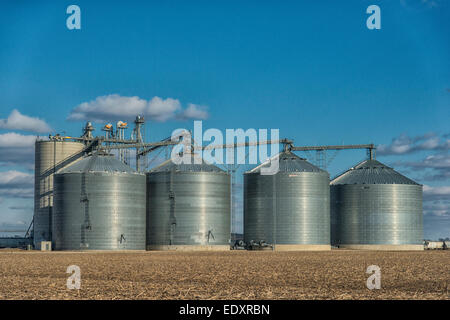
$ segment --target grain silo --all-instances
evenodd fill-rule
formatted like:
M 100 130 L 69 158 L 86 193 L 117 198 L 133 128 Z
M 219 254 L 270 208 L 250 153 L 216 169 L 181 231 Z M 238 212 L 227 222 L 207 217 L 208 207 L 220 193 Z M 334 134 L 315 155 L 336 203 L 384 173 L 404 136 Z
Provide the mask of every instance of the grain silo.
M 82 150 L 84 145 L 78 142 L 67 141 L 52 139 L 54 140 L 37 140 L 35 143 L 35 184 L 34 207 L 34 218 L 33 222 L 34 234 L 34 244 L 36 249 L 40 249 L 41 241 L 51 241 L 51 229 L 53 198 L 53 172 L 49 172 L 59 163 L 63 160 Z
M 58 250 L 145 250 L 145 175 L 137 172 L 131 168 L 110 155 L 96 153 L 56 173 L 54 177 L 54 192 L 55 196 L 53 220 L 53 249 Z
M 331 207 L 332 243 L 341 248 L 381 250 L 423 250 L 422 199 L 422 186 L 407 178 L 386 165 L 372 159 L 362 162 L 331 181 Z
M 279 165 L 279 170 L 276 174 L 270 175 L 261 174 L 261 168 L 270 166 L 268 161 L 244 174 L 244 239 L 245 243 L 264 241 L 268 244 L 272 245 L 275 250 L 330 250 L 330 209 L 329 176 L 327 172 L 313 165 L 289 151 L 284 151 L 278 155 Z
M 170 159 L 147 173 L 147 250 L 230 250 L 230 175 L 214 165 L 208 164 L 203 161 L 196 165 L 193 160 L 190 164 L 174 164 Z

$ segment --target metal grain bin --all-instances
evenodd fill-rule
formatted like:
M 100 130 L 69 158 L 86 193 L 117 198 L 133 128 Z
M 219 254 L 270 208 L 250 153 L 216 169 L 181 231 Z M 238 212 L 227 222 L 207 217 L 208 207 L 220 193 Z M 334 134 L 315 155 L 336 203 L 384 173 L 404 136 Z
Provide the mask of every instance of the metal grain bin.
M 322 170 L 287 150 L 279 154 L 279 172 L 273 175 L 261 175 L 261 168 L 270 165 L 266 162 L 244 174 L 244 240 L 248 245 L 251 241 L 258 242 L 263 241 L 272 246 L 276 250 L 330 250 L 330 209 L 329 176 L 327 172 Z
M 423 250 L 422 197 L 422 186 L 400 174 L 391 168 L 375 160 L 365 160 L 331 181 L 331 210 L 332 232 L 332 243 L 342 248 L 382 250 Z
M 147 173 L 147 250 L 229 250 L 230 236 L 230 175 L 217 167 L 203 162 L 199 164 L 181 164 L 177 165 L 169 160 Z
M 53 221 L 53 246 L 55 250 L 145 250 L 145 175 L 138 173 L 112 156 L 94 154 L 56 173 L 54 179 L 55 187 L 54 191 L 55 195 Z
M 34 234 L 34 245 L 36 249 L 40 250 L 41 241 L 51 241 L 51 228 L 53 201 L 53 173 L 46 176 L 43 175 L 47 170 L 51 169 L 63 160 L 82 150 L 84 145 L 78 142 L 51 140 L 37 140 L 35 143 L 35 184 L 34 207 L 34 218 L 33 222 Z

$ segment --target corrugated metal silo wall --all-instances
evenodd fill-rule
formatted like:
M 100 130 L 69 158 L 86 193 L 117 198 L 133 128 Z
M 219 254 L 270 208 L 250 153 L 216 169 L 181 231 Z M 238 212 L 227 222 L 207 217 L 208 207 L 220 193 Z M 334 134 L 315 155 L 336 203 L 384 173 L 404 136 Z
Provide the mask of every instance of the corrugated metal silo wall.
M 353 185 L 331 185 L 332 244 L 392 244 L 396 245 L 409 244 L 422 244 L 423 240 L 422 203 L 422 186 L 418 185 L 396 184 L 382 184 L 366 185 L 357 184 Z
M 257 241 L 263 240 L 271 244 L 330 244 L 330 202 L 329 177 L 326 172 L 294 172 L 290 173 L 280 172 L 274 175 L 261 175 L 257 173 L 249 173 L 244 175 L 244 241 L 248 243 L 252 240 Z
M 36 141 L 35 146 L 35 184 L 34 207 L 34 220 L 33 224 L 34 232 L 34 245 L 39 250 L 41 241 L 51 241 L 51 228 L 53 200 L 53 174 L 46 177 L 40 177 L 44 172 L 51 168 L 59 162 L 76 153 L 82 150 L 84 146 L 82 143 L 66 141 Z
M 127 249 L 136 250 L 145 250 L 145 212 L 146 190 L 145 175 L 141 174 L 89 172 L 91 173 L 66 173 L 55 175 L 55 202 L 53 218 L 53 245 L 55 250 L 123 250 Z M 82 174 L 85 174 L 85 192 L 88 202 L 82 195 Z
M 224 173 L 210 172 L 155 172 L 147 174 L 147 245 L 228 245 L 231 236 L 230 229 L 230 176 Z

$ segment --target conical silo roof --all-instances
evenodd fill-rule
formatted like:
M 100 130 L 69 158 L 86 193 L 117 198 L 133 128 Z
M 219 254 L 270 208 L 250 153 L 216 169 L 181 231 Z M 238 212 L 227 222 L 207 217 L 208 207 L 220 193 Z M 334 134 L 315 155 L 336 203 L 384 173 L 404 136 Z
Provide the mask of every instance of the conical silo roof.
M 289 151 L 284 151 L 271 158 L 272 161 L 276 160 L 277 156 L 279 159 L 279 168 L 278 172 L 327 172 L 310 163 L 305 159 L 300 157 Z M 268 160 L 256 167 L 246 172 L 247 173 L 261 173 L 261 168 L 270 167 L 270 160 Z
M 129 173 L 137 173 L 136 171 L 127 165 L 117 159 L 112 155 L 105 155 L 93 154 L 95 155 L 88 156 L 77 162 L 57 172 L 59 174 L 71 173 L 90 172 L 106 172 Z
M 216 166 L 205 161 L 199 155 L 195 154 L 196 155 L 191 156 L 191 160 L 190 163 L 186 163 L 176 164 L 170 159 L 167 160 L 161 164 L 150 170 L 150 172 L 167 172 L 173 170 L 177 172 L 216 172 L 225 173 L 225 171 Z M 195 163 L 199 161 L 201 163 Z
M 333 179 L 330 183 L 331 185 L 366 184 L 400 184 L 419 185 L 419 184 L 397 172 L 395 170 L 376 160 L 366 160 L 351 168 L 342 174 Z

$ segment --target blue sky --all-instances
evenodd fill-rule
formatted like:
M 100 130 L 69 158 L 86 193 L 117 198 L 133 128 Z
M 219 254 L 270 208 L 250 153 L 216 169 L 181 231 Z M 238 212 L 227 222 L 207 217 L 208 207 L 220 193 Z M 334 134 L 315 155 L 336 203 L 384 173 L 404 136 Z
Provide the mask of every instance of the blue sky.
M 38 1 L 3 1 L 0 6 L 0 119 L 0 135 L 13 132 L 23 135 L 49 134 L 40 126 L 42 133 L 5 124 L 14 108 L 22 115 L 41 119 L 56 132 L 78 135 L 83 121 L 68 120 L 82 103 L 88 103 L 88 116 L 101 104 L 97 98 L 114 94 L 121 97 L 140 97 L 130 102 L 130 107 L 160 97 L 163 102 L 154 104 L 155 108 L 177 108 L 178 116 L 156 117 L 147 124 L 147 140 L 166 138 L 176 127 L 192 128 L 195 115 L 202 114 L 204 128 L 280 128 L 280 136 L 294 139 L 296 145 L 373 143 L 384 146 L 378 154 L 379 160 L 393 166 L 399 171 L 427 186 L 424 196 L 424 231 L 427 238 L 450 237 L 449 127 L 450 111 L 450 2 L 436 0 L 395 0 L 389 1 L 203 1 Z M 25 196 L 23 191 L 5 192 L 11 184 L 29 190 L 23 174 L 32 174 L 32 159 L 27 155 L 13 159 L 7 154 L 18 149 L 3 143 L 0 136 L 0 171 L 14 174 L 11 180 L 0 180 L 1 224 L 29 223 L 32 215 L 32 198 Z M 364 159 L 365 152 L 361 151 L 340 152 L 329 166 L 331 177 Z M 376 3 L 381 9 L 381 30 L 369 30 L 366 26 L 366 7 Z M 81 8 L 81 30 L 68 30 L 66 8 L 75 3 Z M 195 110 L 206 112 L 184 117 L 191 103 Z

